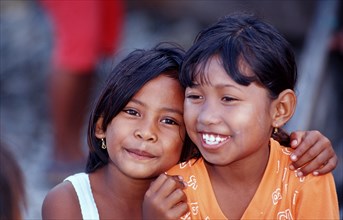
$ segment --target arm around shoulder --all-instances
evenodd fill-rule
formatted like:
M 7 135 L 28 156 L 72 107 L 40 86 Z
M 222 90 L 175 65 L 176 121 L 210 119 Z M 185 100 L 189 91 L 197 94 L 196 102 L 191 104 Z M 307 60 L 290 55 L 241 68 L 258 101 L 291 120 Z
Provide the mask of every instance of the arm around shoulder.
M 59 184 L 49 191 L 45 198 L 43 202 L 42 209 L 42 219 L 82 219 L 82 215 L 77 195 L 72 184 L 68 180 Z

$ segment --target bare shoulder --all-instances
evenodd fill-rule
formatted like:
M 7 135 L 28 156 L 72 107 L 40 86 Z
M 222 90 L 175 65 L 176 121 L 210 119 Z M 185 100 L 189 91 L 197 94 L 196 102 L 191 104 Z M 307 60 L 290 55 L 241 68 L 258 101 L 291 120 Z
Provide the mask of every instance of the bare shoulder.
M 82 219 L 82 216 L 78 198 L 73 186 L 70 181 L 64 181 L 56 186 L 48 192 L 43 202 L 42 209 L 42 219 Z

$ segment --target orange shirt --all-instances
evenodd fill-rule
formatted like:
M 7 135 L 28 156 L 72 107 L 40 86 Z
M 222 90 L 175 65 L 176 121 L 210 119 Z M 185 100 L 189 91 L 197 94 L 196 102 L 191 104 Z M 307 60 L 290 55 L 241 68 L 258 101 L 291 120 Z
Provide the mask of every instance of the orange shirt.
M 241 219 L 280 219 L 284 220 L 293 219 L 339 219 L 338 203 L 335 185 L 333 177 L 331 173 L 318 177 L 310 175 L 301 178 L 297 177 L 296 171 L 291 171 L 288 167 L 291 162 L 289 158 L 292 149 L 281 146 L 277 141 L 271 139 L 271 147 L 269 159 L 265 172 L 258 188 L 255 194 L 243 215 Z M 203 159 L 202 158 L 197 161 L 193 160 L 186 163 L 182 163 L 171 168 L 167 173 L 171 175 L 181 175 L 188 184 L 188 186 L 185 190 L 188 200 L 188 204 L 191 211 L 181 218 L 184 219 L 227 219 L 222 212 L 217 202 Z

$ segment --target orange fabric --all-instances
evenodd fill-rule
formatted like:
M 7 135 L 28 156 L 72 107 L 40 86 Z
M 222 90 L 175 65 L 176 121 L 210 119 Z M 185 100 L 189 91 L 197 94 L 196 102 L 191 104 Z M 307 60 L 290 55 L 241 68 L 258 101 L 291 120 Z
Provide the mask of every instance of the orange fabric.
M 292 149 L 281 146 L 271 138 L 271 150 L 268 164 L 260 184 L 251 202 L 242 217 L 242 219 L 339 219 L 338 203 L 335 185 L 333 177 L 331 173 L 317 177 L 310 175 L 301 178 L 297 177 L 296 171 L 291 171 L 288 167 L 290 163 L 289 155 Z M 222 212 L 216 200 L 209 177 L 202 158 L 196 162 L 192 160 L 187 163 L 182 163 L 174 167 L 166 173 L 173 175 L 182 175 L 188 184 L 186 191 L 190 212 L 181 219 L 227 219 Z

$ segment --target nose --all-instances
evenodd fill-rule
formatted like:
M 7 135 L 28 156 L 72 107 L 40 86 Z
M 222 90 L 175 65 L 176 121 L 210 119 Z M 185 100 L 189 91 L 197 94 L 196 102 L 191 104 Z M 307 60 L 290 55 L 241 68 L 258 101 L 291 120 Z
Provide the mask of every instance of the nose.
M 214 105 L 216 104 L 208 101 L 204 103 L 199 110 L 198 115 L 198 122 L 203 124 L 205 125 L 218 124 L 222 121 L 221 120 L 220 114 L 218 110 L 218 105 Z
M 156 133 L 156 129 L 154 125 L 147 123 L 144 124 L 146 125 L 140 126 L 135 130 L 134 134 L 136 138 L 143 139 L 141 140 L 152 142 L 156 142 L 158 139 L 158 137 Z

